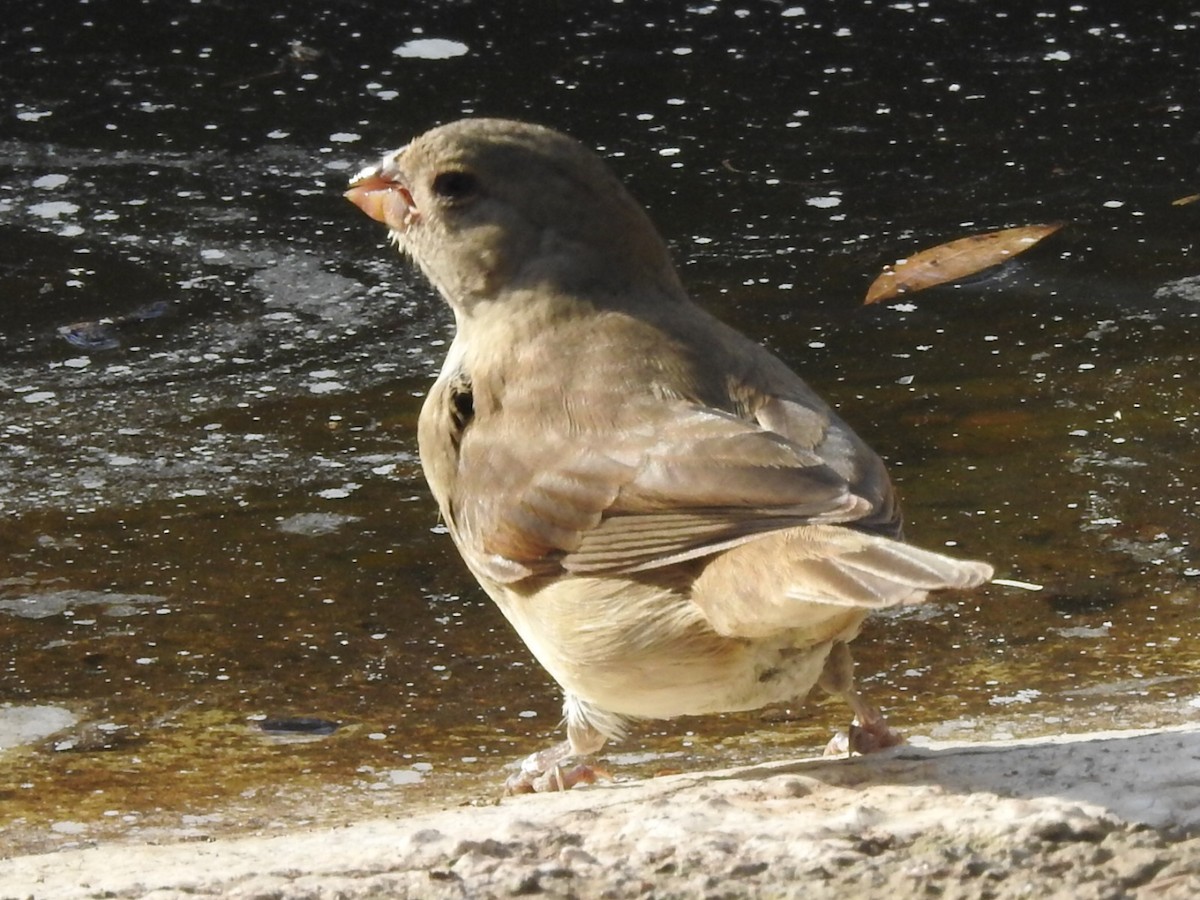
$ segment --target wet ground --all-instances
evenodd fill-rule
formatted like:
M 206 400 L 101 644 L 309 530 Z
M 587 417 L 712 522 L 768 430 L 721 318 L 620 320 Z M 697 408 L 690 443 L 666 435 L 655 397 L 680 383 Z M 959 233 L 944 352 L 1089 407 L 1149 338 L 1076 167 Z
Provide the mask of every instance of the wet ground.
M 507 762 L 556 738 L 557 692 L 467 575 L 439 527 L 415 457 L 415 416 L 450 335 L 442 305 L 339 191 L 359 165 L 434 124 L 467 114 L 514 115 L 561 127 L 600 149 L 653 213 L 699 301 L 775 350 L 831 399 L 893 466 L 914 541 L 991 560 L 1007 576 L 1045 584 L 1038 594 L 995 588 L 876 621 L 857 643 L 862 681 L 902 728 L 939 737 L 1021 735 L 1189 719 L 1200 709 L 1200 593 L 1197 344 L 1200 310 L 1200 172 L 1200 14 L 1163 2 L 1115 16 L 1083 3 L 1055 12 L 967 2 L 777 5 L 584 3 L 554 17 L 479 2 L 363 11 L 357 3 L 265 5 L 166 1 L 146 4 L 28 2 L 0 28 L 0 738 L 0 851 L 59 846 L 113 834 L 202 833 L 354 818 L 366 807 L 395 812 L 491 793 Z M 645 726 L 608 759 L 634 774 L 807 753 L 823 744 L 844 710 L 816 704 L 792 710 Z M 970 282 L 863 309 L 860 298 L 881 266 L 922 247 L 990 228 L 1062 220 L 1069 226 L 1017 260 Z

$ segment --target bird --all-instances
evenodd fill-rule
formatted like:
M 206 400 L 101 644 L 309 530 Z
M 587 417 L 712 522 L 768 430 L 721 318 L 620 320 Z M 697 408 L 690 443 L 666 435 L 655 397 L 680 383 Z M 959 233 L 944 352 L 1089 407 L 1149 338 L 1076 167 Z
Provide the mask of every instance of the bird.
M 923 549 L 903 540 L 900 504 L 884 463 L 818 394 L 773 353 L 705 311 L 691 299 L 653 222 L 600 155 L 561 131 L 525 121 L 478 117 L 435 126 L 352 177 L 345 197 L 389 230 L 390 241 L 423 273 L 454 314 L 455 334 L 418 418 L 417 439 L 422 467 L 442 520 L 467 567 L 562 692 L 566 740 L 528 755 L 505 784 L 509 793 L 567 789 L 599 777 L 590 761 L 607 742 L 622 740 L 634 722 L 750 710 L 801 700 L 816 686 L 845 700 L 853 714 L 848 749 L 869 753 L 904 741 L 855 686 L 849 643 L 872 611 L 924 602 L 932 591 L 971 589 L 992 579 L 992 566 Z

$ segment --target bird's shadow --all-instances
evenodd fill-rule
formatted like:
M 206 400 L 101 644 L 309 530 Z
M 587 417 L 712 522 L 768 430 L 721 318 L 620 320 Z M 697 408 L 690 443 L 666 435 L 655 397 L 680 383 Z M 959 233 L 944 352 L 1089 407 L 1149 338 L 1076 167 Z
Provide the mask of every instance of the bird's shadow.
M 1200 832 L 1200 726 L 1195 724 L 1152 731 L 1100 733 L 1003 742 L 922 746 L 906 745 L 866 757 L 805 759 L 665 777 L 641 784 L 654 785 L 665 794 L 705 784 L 733 791 L 745 801 L 760 797 L 778 797 L 781 783 L 795 795 L 831 789 L 847 789 L 863 793 L 863 802 L 870 803 L 869 790 L 874 787 L 932 787 L 944 795 L 993 794 L 996 798 L 1035 801 L 1051 800 L 1100 810 L 1123 822 L 1190 833 Z

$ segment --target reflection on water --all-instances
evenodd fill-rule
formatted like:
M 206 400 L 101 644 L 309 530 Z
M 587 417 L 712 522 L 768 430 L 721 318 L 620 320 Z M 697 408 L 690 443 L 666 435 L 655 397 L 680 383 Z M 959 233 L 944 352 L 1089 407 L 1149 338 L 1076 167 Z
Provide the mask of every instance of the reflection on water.
M 330 1 L 274 15 L 253 5 L 165 2 L 143 10 L 135 29 L 96 4 L 29 3 L 0 34 L 0 68 L 9 117 L 0 121 L 0 430 L 0 746 L 1 848 L 52 847 L 119 832 L 147 836 L 294 825 L 494 795 L 503 765 L 556 735 L 557 692 L 463 569 L 438 524 L 415 458 L 415 418 L 450 327 L 441 305 L 338 194 L 350 172 L 433 123 L 468 113 L 519 115 L 566 128 L 602 150 L 654 212 L 699 300 L 799 368 L 891 462 L 915 541 L 991 560 L 1006 575 L 1046 584 L 1037 596 L 996 588 L 875 620 L 857 644 L 863 684 L 910 732 L 945 737 L 1027 734 L 1180 719 L 1199 708 L 1196 436 L 1197 215 L 1197 162 L 1199 74 L 1188 61 L 1200 16 L 1142 7 L 1120 22 L 1083 6 L 1035 15 L 950 3 L 767 7 L 580 4 L 552 20 L 477 4 L 427 4 L 420 15 Z M 819 705 L 645 726 L 609 758 L 633 775 L 807 752 L 822 745 L 845 711 Z M 1055 219 L 1072 223 L 1029 255 L 978 280 L 877 309 L 857 306 L 879 267 L 910 251 L 976 230 Z

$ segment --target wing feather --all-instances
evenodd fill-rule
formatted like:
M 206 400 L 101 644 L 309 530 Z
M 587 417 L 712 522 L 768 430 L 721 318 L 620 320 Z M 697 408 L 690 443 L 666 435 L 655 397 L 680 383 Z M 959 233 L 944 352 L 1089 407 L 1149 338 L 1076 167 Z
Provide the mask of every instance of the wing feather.
M 748 420 L 683 401 L 657 401 L 625 409 L 603 439 L 584 431 L 538 427 L 538 444 L 529 446 L 529 438 L 479 426 L 463 438 L 456 495 L 470 500 L 452 506 L 464 551 L 509 582 L 532 572 L 612 573 L 645 570 L 720 551 L 770 531 L 811 522 L 848 522 L 867 514 L 872 504 L 852 493 L 846 481 L 816 454 Z M 507 568 L 484 562 L 500 558 L 519 565 Z

